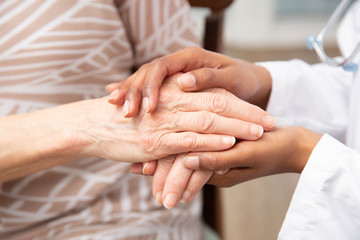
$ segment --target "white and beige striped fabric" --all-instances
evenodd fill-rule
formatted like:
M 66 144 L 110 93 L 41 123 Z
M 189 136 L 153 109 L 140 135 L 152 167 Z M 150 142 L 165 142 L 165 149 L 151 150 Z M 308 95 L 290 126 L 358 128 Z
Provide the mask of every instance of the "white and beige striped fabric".
M 132 67 L 186 46 L 197 44 L 190 16 L 189 6 L 185 0 L 120 0 L 116 2 L 109 0 L 1 0 L 0 4 L 0 116 L 23 113 L 85 99 L 101 97 L 107 94 L 105 87 L 108 83 L 123 80 L 130 74 Z M 198 200 L 170 211 L 156 205 L 151 195 L 151 178 L 128 174 L 129 165 L 102 159 L 89 158 L 76 161 L 12 181 L 0 184 L 0 239 L 176 239 L 197 240 L 202 238 L 200 215 L 201 205 Z

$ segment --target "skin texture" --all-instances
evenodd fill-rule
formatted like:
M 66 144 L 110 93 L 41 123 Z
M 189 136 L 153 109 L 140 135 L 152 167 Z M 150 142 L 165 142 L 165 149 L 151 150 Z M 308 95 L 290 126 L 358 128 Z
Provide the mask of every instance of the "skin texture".
M 124 109 L 107 103 L 108 98 L 103 98 L 77 102 L 21 115 L 16 115 L 0 118 L 0 131 L 4 137 L 0 138 L 0 145 L 4 147 L 0 153 L 0 181 L 7 181 L 70 161 L 90 156 L 105 158 L 116 161 L 139 162 L 163 158 L 169 155 L 186 152 L 210 150 L 217 151 L 227 149 L 233 146 L 236 137 L 248 139 L 258 139 L 262 133 L 262 127 L 257 124 L 241 120 L 249 110 L 255 113 L 246 119 L 253 122 L 260 122 L 268 114 L 259 108 L 238 99 L 230 93 L 225 94 L 218 92 L 184 93 L 176 85 L 176 75 L 162 86 L 160 93 L 160 99 L 156 111 L 150 114 L 143 112 L 133 118 L 123 118 Z M 232 133 L 226 127 L 229 123 L 242 126 Z M 241 110 L 234 110 L 228 106 L 239 105 L 243 106 Z
M 301 173 L 305 166 L 314 148 L 320 139 L 321 135 L 307 129 L 299 127 L 280 127 L 270 132 L 265 133 L 263 137 L 256 141 L 240 141 L 231 149 L 219 152 L 205 153 L 207 152 L 193 153 L 184 158 L 183 164 L 189 168 L 217 171 L 227 169 L 231 169 L 223 175 L 215 175 L 210 179 L 209 183 L 215 185 L 223 187 L 229 187 L 242 182 L 261 177 L 281 173 L 290 172 Z M 193 161 L 188 161 L 188 157 L 198 158 L 198 164 Z
M 163 203 L 168 208 L 174 207 L 180 199 L 187 201 L 191 200 L 204 184 L 208 178 L 212 176 L 208 183 L 224 187 L 230 186 L 259 177 L 286 172 L 296 172 L 301 173 L 312 151 L 321 137 L 321 135 L 306 129 L 297 127 L 281 127 L 269 132 L 265 132 L 264 136 L 256 141 L 240 141 L 232 148 L 226 151 L 189 153 L 186 157 L 184 154 L 161 160 L 148 162 L 144 166 L 140 164 L 133 165 L 131 171 L 137 174 L 154 174 L 154 184 L 153 188 L 154 196 L 159 203 Z M 219 87 L 228 90 L 238 97 L 255 104 L 264 109 L 266 108 L 271 91 L 271 77 L 268 71 L 264 68 L 242 60 L 233 59 L 222 55 L 197 48 L 186 48 L 175 53 L 155 60 L 139 69 L 129 80 L 122 83 L 116 83 L 108 86 L 108 91 L 115 91 L 110 100 L 113 104 L 121 104 L 126 101 L 131 110 L 128 116 L 136 114 L 141 97 L 147 106 L 145 111 L 152 111 L 157 103 L 157 90 L 166 75 L 170 75 L 177 71 L 186 72 L 177 79 L 179 86 L 185 91 L 200 91 L 215 87 Z M 272 130 L 276 122 L 269 118 L 267 124 L 263 124 L 265 130 Z M 192 175 L 179 164 L 181 158 L 186 168 L 195 170 Z M 170 202 L 166 201 L 167 193 L 172 194 Z M 236 129 L 237 125 L 228 125 L 227 127 L 232 130 Z M 214 170 L 218 173 L 213 175 Z
M 166 77 L 179 72 L 187 73 L 178 78 L 179 85 L 183 91 L 198 91 L 216 87 L 225 89 L 240 98 L 264 108 L 270 93 L 268 90 L 271 86 L 271 77 L 267 70 L 264 68 L 242 60 L 232 58 L 196 47 L 189 47 L 166 56 L 156 59 L 149 63 L 144 65 L 130 77 L 125 81 L 108 85 L 107 90 L 112 93 L 109 102 L 114 104 L 121 105 L 125 103 L 129 108 L 126 114 L 129 117 L 135 116 L 139 110 L 139 106 L 142 100 L 146 111 L 152 112 L 157 105 L 160 86 Z M 267 131 L 275 126 L 275 119 L 274 121 L 263 125 Z
M 230 187 L 237 184 L 257 178 L 277 174 L 289 172 L 301 173 L 305 166 L 312 151 L 320 139 L 321 135 L 312 131 L 299 127 L 288 126 L 276 128 L 272 131 L 264 133 L 263 137 L 256 141 L 240 141 L 235 144 L 233 148 L 223 151 L 215 152 L 202 152 L 178 155 L 171 159 L 176 159 L 171 166 L 168 158 L 166 163 L 171 170 L 166 173 L 164 170 L 158 171 L 155 161 L 151 162 L 145 171 L 146 174 L 150 175 L 154 174 L 154 189 L 154 193 L 159 192 L 162 190 L 167 193 L 172 193 L 181 197 L 185 201 L 190 201 L 206 182 L 221 187 Z M 141 170 L 140 165 L 133 165 L 132 172 L 137 174 L 141 174 Z M 211 174 L 215 171 L 229 170 L 222 174 Z M 189 169 L 195 170 L 191 176 L 180 174 L 189 174 Z M 178 203 L 174 201 L 169 205 L 173 207 Z M 162 164 L 163 160 L 159 160 L 157 165 Z M 164 192 L 162 201 L 165 199 Z M 187 173 L 184 169 L 188 168 Z M 183 164 L 181 167 L 180 160 Z M 194 161 L 197 157 L 198 161 Z
M 180 88 L 185 91 L 217 91 L 225 95 L 227 89 L 236 96 L 254 103 L 263 108 L 266 107 L 268 98 L 271 92 L 266 90 L 271 88 L 271 78 L 267 70 L 263 68 L 244 61 L 230 58 L 223 55 L 211 52 L 195 47 L 189 47 L 169 55 L 156 59 L 149 63 L 144 65 L 127 80 L 120 83 L 115 83 L 107 86 L 107 90 L 111 92 L 109 102 L 116 105 L 123 105 L 126 110 L 123 116 L 128 117 L 135 116 L 139 111 L 140 103 L 143 107 L 143 111 L 147 112 L 151 112 L 157 107 L 158 101 L 158 91 L 166 76 L 179 72 L 187 72 L 177 77 L 177 81 Z M 155 172 L 153 188 L 153 194 L 158 203 L 163 203 L 165 207 L 170 208 L 174 207 L 181 198 L 184 201 L 190 201 L 210 177 L 213 172 L 209 172 L 200 174 L 196 171 L 192 173 L 195 177 L 189 174 L 188 170 L 184 169 L 177 163 L 179 158 L 183 158 L 183 155 L 165 159 L 158 162 L 154 161 L 148 162 L 144 165 L 140 164 L 133 165 L 132 172 L 138 174 L 142 173 L 151 175 Z M 275 119 L 269 115 L 256 122 L 262 126 L 265 131 L 269 131 L 275 127 Z M 251 111 L 248 111 L 239 118 L 248 121 L 253 121 L 249 117 L 258 115 Z M 226 128 L 233 132 L 244 124 L 227 124 Z M 243 109 L 241 105 L 226 106 L 233 110 L 238 110 Z M 169 201 L 166 201 L 168 192 L 171 196 Z M 247 139 L 242 137 L 237 137 L 240 139 Z M 156 172 L 162 172 L 158 175 Z M 220 87 L 221 89 L 213 87 Z

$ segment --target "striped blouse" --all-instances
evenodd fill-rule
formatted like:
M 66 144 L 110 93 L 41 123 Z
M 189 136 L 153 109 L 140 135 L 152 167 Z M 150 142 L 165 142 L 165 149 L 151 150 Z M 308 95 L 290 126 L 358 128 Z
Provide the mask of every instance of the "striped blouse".
M 197 44 L 193 27 L 190 21 L 190 10 L 186 0 L 45 0 L 1 0 L 0 5 L 0 116 L 30 112 L 35 110 L 86 99 L 102 97 L 106 95 L 105 86 L 109 83 L 127 79 L 133 66 L 138 66 L 154 58 L 187 46 Z M 189 204 L 182 204 L 171 211 L 155 204 L 151 191 L 151 178 L 129 174 L 129 165 L 104 159 L 87 158 L 62 165 L 15 180 L 0 184 L 0 239 L 156 239 L 161 240 L 178 239 L 197 240 L 202 238 L 200 215 L 201 205 L 198 199 Z

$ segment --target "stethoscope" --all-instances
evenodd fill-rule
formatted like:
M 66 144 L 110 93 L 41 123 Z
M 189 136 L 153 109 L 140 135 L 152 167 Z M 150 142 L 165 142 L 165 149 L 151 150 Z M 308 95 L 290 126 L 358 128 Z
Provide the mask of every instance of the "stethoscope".
M 315 50 L 315 51 L 322 62 L 328 64 L 332 66 L 342 67 L 345 71 L 356 72 L 358 68 L 358 64 L 353 61 L 355 57 L 360 51 L 360 42 L 358 43 L 353 52 L 349 57 L 345 57 L 341 56 L 333 58 L 329 57 L 325 52 L 323 45 L 325 35 L 344 14 L 346 10 L 349 6 L 355 0 L 342 0 L 338 7 L 335 10 L 328 21 L 320 31 L 318 35 L 310 35 L 307 40 L 307 45 L 310 50 Z

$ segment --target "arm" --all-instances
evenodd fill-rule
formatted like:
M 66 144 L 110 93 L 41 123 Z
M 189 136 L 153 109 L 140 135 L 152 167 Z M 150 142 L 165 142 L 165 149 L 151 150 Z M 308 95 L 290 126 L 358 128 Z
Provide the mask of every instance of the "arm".
M 93 156 L 110 159 L 115 161 L 140 162 L 162 158 L 171 154 L 193 151 L 213 150 L 214 151 L 223 150 L 233 146 L 236 137 L 251 139 L 258 139 L 262 134 L 262 128 L 255 124 L 239 120 L 246 112 L 252 112 L 251 117 L 253 121 L 259 121 L 269 114 L 238 99 L 232 95 L 216 94 L 207 92 L 194 94 L 184 93 L 178 89 L 173 81 L 169 81 L 161 89 L 161 96 L 158 108 L 154 113 L 143 113 L 131 119 L 123 118 L 122 109 L 107 103 L 107 98 L 83 101 L 43 110 L 23 115 L 4 117 L 0 119 L 1 132 L 0 145 L 4 147 L 0 154 L 0 181 L 6 181 L 69 161 L 89 156 Z M 225 127 L 229 125 L 242 125 L 235 131 L 231 131 Z M 241 110 L 231 108 L 231 105 L 242 105 Z
M 179 86 L 185 91 L 194 91 L 203 90 L 216 87 L 222 88 L 232 93 L 236 96 L 264 108 L 266 107 L 271 90 L 271 77 L 268 71 L 263 67 L 252 64 L 245 61 L 235 59 L 216 53 L 208 51 L 195 47 L 189 47 L 166 56 L 156 59 L 149 63 L 144 65 L 128 79 L 123 82 L 111 84 L 106 88 L 112 93 L 109 102 L 121 105 L 125 102 L 127 109 L 126 116 L 130 117 L 136 115 L 140 102 L 141 92 L 143 97 L 142 105 L 146 106 L 145 109 L 150 112 L 154 110 L 157 104 L 158 98 L 158 90 L 162 83 L 165 77 L 178 72 L 187 72 L 178 78 Z M 267 123 L 262 123 L 265 130 L 269 130 L 273 128 L 275 124 L 275 119 L 269 119 Z

